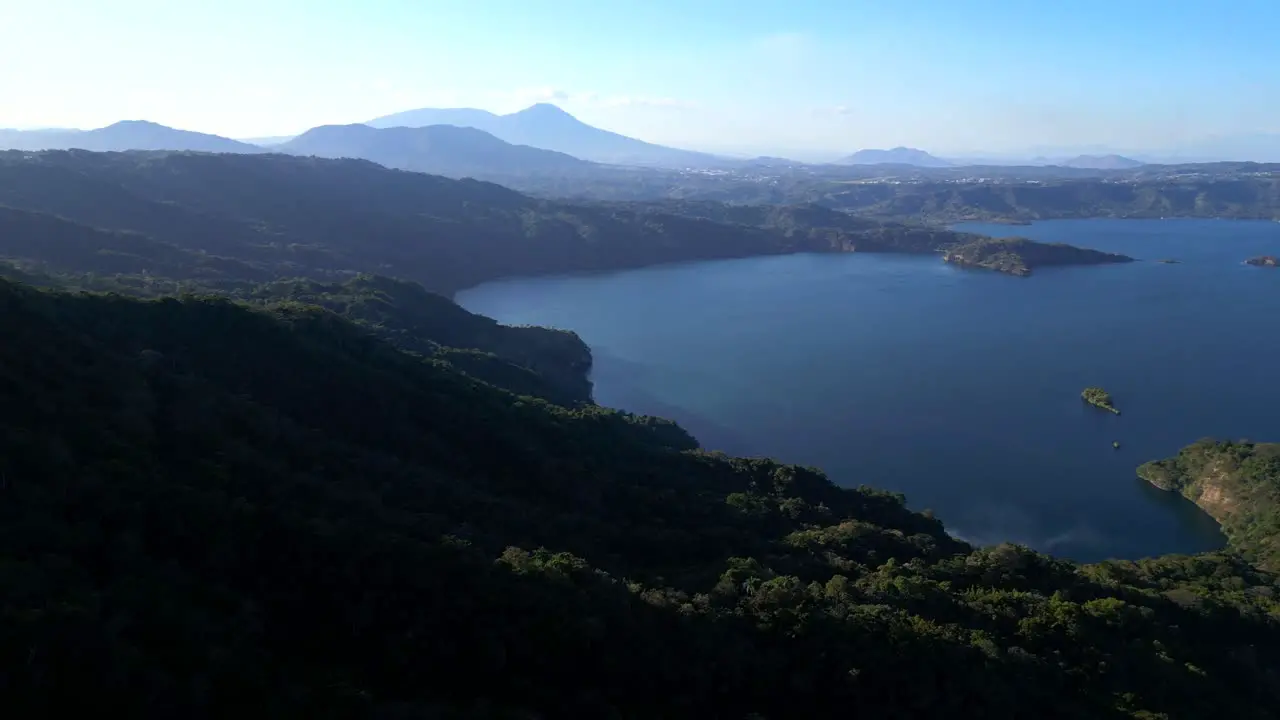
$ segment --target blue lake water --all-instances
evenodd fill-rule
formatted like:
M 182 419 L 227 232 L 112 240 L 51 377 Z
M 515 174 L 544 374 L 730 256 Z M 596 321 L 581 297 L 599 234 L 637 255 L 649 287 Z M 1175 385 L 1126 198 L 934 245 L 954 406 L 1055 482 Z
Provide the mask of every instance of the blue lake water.
M 603 405 L 674 418 L 710 448 L 822 467 L 839 485 L 867 484 L 903 492 L 914 509 L 933 509 L 953 533 L 979 544 L 1012 541 L 1080 560 L 1200 551 L 1222 546 L 1216 524 L 1192 505 L 1136 479 L 1134 467 L 1206 436 L 1280 441 L 1280 332 L 1280 271 L 1243 265 L 1248 256 L 1280 253 L 1280 224 L 1264 222 L 1079 220 L 1016 226 L 966 224 L 960 229 L 1069 243 L 1128 254 L 1148 261 L 1122 265 L 1045 269 L 1028 278 L 952 268 L 935 257 L 880 255 L 800 255 L 685 264 L 587 276 L 507 280 L 461 292 L 460 304 L 506 323 L 546 325 L 576 330 L 595 352 L 595 398 Z M 1092 384 L 1109 389 L 1124 415 L 1117 417 L 1083 404 L 1079 391 Z M 1157 258 L 1176 258 L 1181 264 L 1155 264 Z

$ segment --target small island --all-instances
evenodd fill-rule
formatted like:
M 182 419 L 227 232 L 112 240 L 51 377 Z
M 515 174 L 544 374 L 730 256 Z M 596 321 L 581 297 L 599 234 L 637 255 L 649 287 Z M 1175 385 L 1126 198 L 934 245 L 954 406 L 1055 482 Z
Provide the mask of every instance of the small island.
M 1265 267 L 1280 267 L 1280 260 L 1275 256 L 1263 255 L 1265 256 L 1259 256 L 1246 260 L 1246 264 L 1254 266 Z
M 1120 416 L 1120 411 L 1114 406 L 1111 396 L 1103 389 L 1099 387 L 1087 387 L 1082 393 L 1082 397 L 1086 402 Z
M 1180 264 L 1181 261 L 1176 259 L 1159 259 L 1155 262 L 1163 264 Z
M 943 261 L 960 266 L 993 270 L 1019 276 L 1031 275 L 1033 268 L 1039 267 L 1073 265 L 1089 265 L 1133 262 L 1133 257 L 1083 248 L 1061 243 L 1041 243 L 1022 238 L 998 238 L 978 237 L 967 242 L 959 243 L 945 249 L 943 253 Z

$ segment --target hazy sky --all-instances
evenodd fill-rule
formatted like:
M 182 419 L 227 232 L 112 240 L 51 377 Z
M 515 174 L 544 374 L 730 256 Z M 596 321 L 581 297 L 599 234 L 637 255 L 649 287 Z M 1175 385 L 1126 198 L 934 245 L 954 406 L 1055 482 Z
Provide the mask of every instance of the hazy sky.
M 239 137 L 296 133 L 314 125 L 361 121 L 400 110 L 429 106 L 470 106 L 505 112 L 539 101 L 553 101 L 588 122 L 651 141 L 705 149 L 852 151 L 861 147 L 915 146 L 938 152 L 1019 151 L 1042 146 L 1173 147 L 1208 135 L 1280 132 L 1280 3 L 1275 0 L 876 0 L 209 0 L 0 0 L 0 127 L 97 127 L 122 119 L 146 119 L 178 127 Z

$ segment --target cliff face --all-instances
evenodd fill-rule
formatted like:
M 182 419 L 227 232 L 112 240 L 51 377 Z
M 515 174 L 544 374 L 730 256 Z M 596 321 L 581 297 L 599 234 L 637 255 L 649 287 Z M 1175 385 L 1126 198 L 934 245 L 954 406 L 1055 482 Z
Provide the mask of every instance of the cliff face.
M 1193 475 L 1169 470 L 1166 461 L 1158 461 L 1141 466 L 1138 471 L 1139 476 L 1162 490 L 1177 492 L 1192 501 L 1221 524 L 1239 507 L 1240 501 L 1233 489 L 1229 471 L 1222 460 L 1214 460 Z
M 1185 448 L 1176 457 L 1147 463 L 1138 468 L 1138 476 L 1161 489 L 1182 494 L 1219 522 L 1232 547 L 1264 569 L 1280 571 L 1280 444 L 1203 440 Z

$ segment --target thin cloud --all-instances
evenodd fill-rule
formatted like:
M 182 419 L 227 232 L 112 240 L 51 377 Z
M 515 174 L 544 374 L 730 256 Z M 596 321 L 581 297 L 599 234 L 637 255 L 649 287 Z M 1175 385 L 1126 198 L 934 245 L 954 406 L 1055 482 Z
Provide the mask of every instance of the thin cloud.
M 824 117 L 843 117 L 852 116 L 855 112 L 853 108 L 845 105 L 837 105 L 839 106 L 820 107 L 815 110 L 813 114 Z
M 680 109 L 694 108 L 694 103 L 676 98 L 661 96 L 627 95 L 612 95 L 589 91 L 572 91 L 551 87 L 522 88 L 511 94 L 511 99 L 518 104 L 551 103 L 584 107 L 646 107 Z
M 562 103 L 569 102 L 574 95 L 567 90 L 551 87 L 538 87 L 536 88 L 524 88 L 516 91 L 512 94 L 518 101 L 529 103 L 539 103 L 543 102 Z

